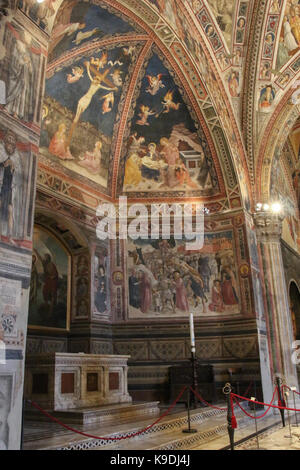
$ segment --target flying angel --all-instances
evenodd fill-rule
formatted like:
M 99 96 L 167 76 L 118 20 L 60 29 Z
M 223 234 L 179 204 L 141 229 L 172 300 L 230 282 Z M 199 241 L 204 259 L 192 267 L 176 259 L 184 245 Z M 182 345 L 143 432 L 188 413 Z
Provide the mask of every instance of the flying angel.
M 165 96 L 163 101 L 162 102 L 164 109 L 163 113 L 169 113 L 171 109 L 172 110 L 179 110 L 180 104 L 181 103 L 176 103 L 173 101 L 173 97 L 174 91 L 169 90 Z
M 155 115 L 156 113 L 155 111 L 151 110 L 150 109 L 148 106 L 142 105 L 140 107 L 141 113 L 139 113 L 139 115 L 140 119 L 136 122 L 136 124 L 141 125 L 145 125 L 149 126 L 148 118 L 152 115 Z
M 115 93 L 111 92 L 100 98 L 100 100 L 104 100 L 102 106 L 102 113 L 105 114 L 112 111 L 112 110 L 114 103 L 114 94 Z
M 71 74 L 67 74 L 67 82 L 71 84 L 76 82 L 81 78 L 82 78 L 84 71 L 82 67 L 77 66 L 72 68 L 72 72 Z
M 98 71 L 103 68 L 107 63 L 108 56 L 107 52 L 104 52 L 100 58 L 99 57 L 97 58 L 91 57 L 90 63 L 92 64 L 90 65 L 95 65 L 97 70 Z
M 146 76 L 149 82 L 149 86 L 146 90 L 147 93 L 149 93 L 154 96 L 155 95 L 157 94 L 160 89 L 161 88 L 165 88 L 165 86 L 162 81 L 161 79 L 163 75 L 164 74 L 158 74 L 157 76 L 153 76 L 149 75 Z
M 134 51 L 135 51 L 136 47 L 134 46 L 130 46 L 127 48 L 123 48 L 122 50 L 125 56 L 132 56 Z

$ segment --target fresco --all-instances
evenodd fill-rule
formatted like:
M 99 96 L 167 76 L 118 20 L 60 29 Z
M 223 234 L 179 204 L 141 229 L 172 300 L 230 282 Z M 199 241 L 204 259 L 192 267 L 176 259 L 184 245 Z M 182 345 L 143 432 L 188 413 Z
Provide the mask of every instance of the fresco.
M 232 31 L 233 27 L 233 17 L 237 0 L 227 1 L 229 0 L 208 0 L 208 3 L 213 13 L 222 32 L 228 47 L 230 48 L 231 44 Z
M 52 31 L 49 49 L 49 59 L 50 61 L 66 51 L 81 46 L 88 41 L 96 41 L 105 36 L 116 34 L 120 34 L 133 32 L 137 29 L 120 17 L 120 13 L 102 3 L 101 7 L 97 5 L 91 5 L 87 2 L 71 0 L 63 3 L 62 7 L 58 11 Z
M 103 314 L 108 312 L 109 306 L 109 296 L 108 273 L 109 270 L 107 253 L 105 249 L 101 249 L 103 250 L 98 250 L 94 258 L 95 267 L 95 271 L 94 302 L 94 313 L 99 314 Z
M 40 28 L 44 30 L 48 33 L 50 33 L 52 24 L 59 0 L 45 0 L 41 3 L 30 0 L 18 0 L 18 7 L 27 15 L 34 21 L 38 24 Z
M 298 218 L 298 211 L 300 210 L 299 187 L 299 166 L 299 160 L 297 165 L 292 164 L 294 168 L 293 171 L 291 167 L 287 170 L 287 162 L 290 157 L 289 148 L 286 144 L 280 154 L 275 155 L 272 166 L 270 185 L 270 193 L 272 200 L 278 201 L 285 207 L 285 218 L 283 224 L 283 229 L 282 238 L 294 249 L 299 251 L 300 241 L 300 226 Z M 291 173 L 287 176 L 287 171 Z
M 286 6 L 280 34 L 278 49 L 276 68 L 279 69 L 289 61 L 291 57 L 295 55 L 300 49 L 300 14 L 299 5 L 295 5 L 291 0 L 288 0 Z
M 123 191 L 128 192 L 144 192 L 189 191 L 200 191 L 204 194 L 215 194 L 219 188 L 216 173 L 207 143 L 202 132 L 201 138 L 189 111 L 183 99 L 181 92 L 166 66 L 157 55 L 153 54 L 147 66 L 141 86 L 141 91 L 136 103 L 135 112 L 131 126 L 131 134 L 127 145 L 124 182 Z
M 158 10 L 161 15 L 165 17 L 166 21 L 172 26 L 178 35 L 181 39 L 184 35 L 184 31 L 182 23 L 179 16 L 180 15 L 179 11 L 178 4 L 175 0 L 149 0 L 151 4 L 155 6 Z
M 41 228 L 36 226 L 34 230 L 33 239 L 33 249 L 30 288 L 29 315 L 28 323 L 29 327 L 64 329 L 65 330 L 69 328 L 70 290 L 70 256 L 60 242 L 49 232 Z
M 234 314 L 240 312 L 240 296 L 235 262 L 233 232 L 227 231 L 211 234 L 206 234 L 204 246 L 200 251 L 185 251 L 185 240 L 176 240 L 172 238 L 168 240 L 137 240 L 128 242 L 128 272 L 129 306 L 129 318 L 137 318 L 185 316 L 192 311 L 195 315 L 208 316 Z
M 3 110 L 9 114 L 25 122 L 32 122 L 34 117 L 36 98 L 36 90 L 39 72 L 41 51 L 40 46 L 32 37 L 28 31 L 21 29 L 17 23 L 13 22 L 6 22 L 5 28 L 2 53 L 5 53 L 0 68 L 0 77 L 6 84 L 6 103 Z
M 99 48 L 90 52 L 89 56 L 84 55 L 69 65 L 58 71 L 46 81 L 45 97 L 43 111 L 43 120 L 40 144 L 40 152 L 46 156 L 58 162 L 65 167 L 85 177 L 98 183 L 105 188 L 107 187 L 108 168 L 115 123 L 121 98 L 126 93 L 130 72 L 135 63 L 140 47 L 131 45 L 127 47 L 117 47 L 113 46 L 109 49 Z
M 8 130 L 3 133 L 3 139 L 0 139 L 0 198 L 1 202 L 0 211 L 0 233 L 1 241 L 16 246 L 21 246 L 26 247 L 26 242 L 30 239 L 31 231 L 31 218 L 33 202 L 33 195 L 31 191 L 31 173 L 35 167 L 35 159 L 31 157 L 31 153 L 27 151 L 22 150 L 17 135 L 13 132 Z

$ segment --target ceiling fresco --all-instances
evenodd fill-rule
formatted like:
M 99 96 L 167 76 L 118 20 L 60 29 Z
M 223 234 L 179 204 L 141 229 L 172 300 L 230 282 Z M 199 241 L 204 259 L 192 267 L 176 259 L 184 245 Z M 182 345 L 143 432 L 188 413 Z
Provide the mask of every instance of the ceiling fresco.
M 167 50 L 178 64 L 197 101 L 189 100 L 181 93 L 179 80 L 187 92 L 182 76 L 175 82 L 178 89 L 171 92 L 174 106 L 183 100 L 178 110 L 172 109 L 168 116 L 174 118 L 187 107 L 191 121 L 187 120 L 188 131 L 194 133 L 193 125 L 199 123 L 199 109 L 204 121 L 197 129 L 197 136 L 201 145 L 201 127 L 206 137 L 218 179 L 218 183 L 208 197 L 215 197 L 219 187 L 222 194 L 222 176 L 228 189 L 227 168 L 231 159 L 235 171 L 242 175 L 241 190 L 244 203 L 249 206 L 251 194 L 250 184 L 255 185 L 255 175 L 260 162 L 261 149 L 253 150 L 257 142 L 265 143 L 264 135 L 281 110 L 281 103 L 298 104 L 299 98 L 293 96 L 299 89 L 298 79 L 300 63 L 299 5 L 296 0 L 273 0 L 259 2 L 255 0 L 121 0 L 117 2 L 110 0 L 75 1 L 47 0 L 48 14 L 41 8 L 28 6 L 28 2 L 20 0 L 19 7 L 46 31 L 52 31 L 52 44 L 49 51 L 49 67 L 83 47 L 91 50 L 94 45 L 109 37 L 145 35 L 144 41 L 153 40 L 164 55 Z M 156 152 L 161 153 L 160 140 L 164 137 L 172 139 L 172 131 L 160 127 L 167 135 L 152 139 L 149 131 L 155 128 L 158 113 L 167 92 L 162 86 L 156 95 L 147 94 L 147 99 L 152 98 L 152 103 L 146 104 L 143 110 L 150 113 L 144 126 L 137 123 L 142 113 L 142 92 L 146 96 L 146 62 L 139 64 L 139 79 L 134 83 L 140 90 L 131 94 L 135 107 L 126 118 L 126 128 L 117 133 L 122 142 L 114 140 L 109 144 L 116 157 L 113 163 L 113 176 L 105 182 L 104 169 L 102 184 L 113 197 L 123 191 L 135 197 L 139 194 L 145 198 L 150 191 L 148 178 L 138 176 L 132 184 L 125 176 L 130 140 L 136 135 L 145 141 L 139 158 L 147 157 L 148 143 L 156 144 Z M 190 172 L 177 177 L 184 182 L 185 187 L 173 187 L 174 191 L 162 180 L 151 180 L 153 192 L 158 196 L 163 192 L 176 195 L 197 190 L 188 179 L 195 182 L 195 176 Z M 218 133 L 224 138 L 230 154 L 225 157 L 220 150 Z M 105 100 L 105 105 L 117 111 L 118 97 L 114 96 L 114 103 Z M 181 157 L 186 143 L 180 142 L 178 150 Z M 110 14 L 114 16 L 107 31 L 107 20 Z M 121 75 L 124 83 L 132 78 L 129 71 L 127 77 Z M 144 44 L 139 39 L 135 45 L 142 48 Z M 151 171 L 144 170 L 140 173 L 151 175 Z M 203 196 L 206 189 L 200 187 L 199 191 Z M 154 79 L 161 75 L 158 68 Z M 122 113 L 120 97 L 118 110 Z M 105 142 L 101 152 L 105 154 Z M 168 119 L 169 128 L 173 121 Z M 113 116 L 113 110 L 106 113 Z M 145 74 L 141 81 L 141 71 Z M 94 108 L 91 102 L 90 111 Z
M 241 204 L 235 173 L 225 135 L 212 105 L 207 106 L 207 91 L 200 81 L 193 77 L 196 92 L 206 103 L 202 112 L 197 102 L 193 97 L 182 68 L 175 61 L 182 59 L 183 50 L 177 42 L 171 47 L 176 54 L 169 55 L 158 40 L 158 47 L 151 31 L 139 21 L 135 22 L 129 13 L 112 8 L 109 2 L 101 2 L 101 6 L 84 2 L 69 1 L 63 4 L 57 15 L 49 48 L 49 61 L 45 91 L 40 148 L 43 163 L 50 162 L 56 168 L 63 168 L 67 175 L 75 177 L 107 195 L 115 196 L 124 193 L 133 198 L 182 197 L 198 197 L 223 199 L 228 197 L 224 177 L 230 188 L 231 202 L 236 208 Z M 189 75 L 195 74 L 192 63 L 185 60 Z M 176 15 L 177 21 L 172 22 L 183 25 L 182 15 Z M 184 34 L 185 42 L 190 43 L 191 38 Z M 200 45 L 194 45 L 194 58 Z M 122 123 L 125 119 L 127 125 L 123 130 Z

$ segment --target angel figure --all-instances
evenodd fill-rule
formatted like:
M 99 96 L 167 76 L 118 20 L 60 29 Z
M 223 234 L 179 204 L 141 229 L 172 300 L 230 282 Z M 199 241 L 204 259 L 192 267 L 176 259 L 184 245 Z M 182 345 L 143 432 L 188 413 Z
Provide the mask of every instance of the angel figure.
M 155 115 L 156 113 L 155 111 L 151 110 L 150 110 L 149 106 L 141 105 L 140 107 L 141 113 L 139 113 L 139 115 L 140 119 L 136 122 L 136 124 L 141 125 L 145 125 L 149 126 L 148 118 L 152 115 Z
M 80 78 L 82 78 L 84 71 L 82 67 L 76 66 L 72 68 L 72 74 L 67 74 L 67 82 L 69 83 L 73 83 L 77 82 Z
M 149 86 L 146 90 L 147 93 L 149 93 L 154 96 L 155 95 L 157 94 L 160 88 L 165 88 L 165 86 L 162 82 L 161 77 L 162 79 L 163 74 L 158 74 L 157 76 L 153 76 L 149 75 L 146 76 L 149 82 Z
M 111 111 L 113 111 L 112 110 L 114 103 L 114 94 L 115 93 L 111 92 L 100 98 L 100 100 L 104 100 L 102 106 L 102 113 L 105 114 Z
M 130 46 L 126 48 L 123 48 L 122 50 L 125 56 L 132 56 L 134 51 L 135 51 L 136 47 L 134 46 Z
M 101 34 L 102 31 L 98 28 L 97 27 L 89 31 L 84 32 L 80 31 L 77 33 L 76 37 L 72 42 L 78 45 L 84 40 L 89 38 L 97 34 Z
M 181 103 L 177 103 L 173 102 L 173 97 L 174 91 L 168 91 L 164 98 L 164 99 L 162 102 L 164 109 L 163 113 L 169 113 L 171 109 L 175 110 L 179 110 L 180 104 Z
M 111 75 L 112 80 L 115 85 L 115 86 L 119 87 L 122 86 L 123 82 L 121 75 L 123 72 L 121 70 L 117 69 L 115 69 Z
M 91 57 L 90 63 L 92 64 L 90 65 L 95 65 L 97 70 L 98 71 L 103 68 L 107 64 L 108 56 L 107 52 L 104 52 L 100 58 L 99 57 L 97 58 Z
M 87 24 L 83 23 L 75 22 L 77 23 L 58 24 L 58 26 L 54 27 L 54 28 L 51 35 L 51 41 L 49 45 L 48 51 L 49 55 L 54 49 L 62 40 L 65 36 L 69 36 L 69 37 L 77 31 L 85 28 Z

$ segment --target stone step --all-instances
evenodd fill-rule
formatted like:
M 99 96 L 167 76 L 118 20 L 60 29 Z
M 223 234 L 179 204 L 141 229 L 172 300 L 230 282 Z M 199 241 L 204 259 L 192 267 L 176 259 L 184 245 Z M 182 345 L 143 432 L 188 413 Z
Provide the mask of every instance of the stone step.
M 147 419 L 155 418 L 159 416 L 160 410 L 158 406 L 159 402 L 155 400 L 155 402 L 109 405 L 100 407 L 94 407 L 78 409 L 73 409 L 58 411 L 54 411 L 46 410 L 54 417 L 67 424 L 89 425 L 92 424 L 107 424 L 115 422 L 130 422 L 135 421 L 140 418 Z M 45 421 L 49 422 L 49 418 L 34 408 L 25 411 L 25 419 L 28 421 Z

